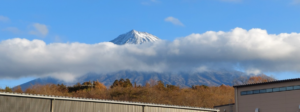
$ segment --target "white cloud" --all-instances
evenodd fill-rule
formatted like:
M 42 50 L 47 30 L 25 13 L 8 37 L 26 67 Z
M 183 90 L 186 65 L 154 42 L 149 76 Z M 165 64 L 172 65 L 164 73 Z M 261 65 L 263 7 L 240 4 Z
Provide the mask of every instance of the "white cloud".
M 258 75 L 262 74 L 260 70 L 258 69 L 249 69 L 245 71 L 247 73 L 245 74 L 252 75 Z
M 33 30 L 29 31 L 29 35 L 30 34 L 43 37 L 47 35 L 49 31 L 46 25 L 38 23 L 34 23 L 33 25 L 32 23 Z
M 183 26 L 185 25 L 178 20 L 180 19 L 175 18 L 170 16 L 170 17 L 165 18 L 166 23 L 167 22 L 170 22 L 175 25 Z
M 0 22 L 9 22 L 10 20 L 8 17 L 2 16 L 0 14 Z
M 47 44 L 43 41 L 39 40 L 31 40 L 17 38 L 6 40 L 0 42 L 0 78 L 6 77 L 15 78 L 29 76 L 37 76 L 39 77 L 50 76 L 62 78 L 68 81 L 72 81 L 77 77 L 91 72 L 100 73 L 114 72 L 121 70 L 150 71 L 161 72 L 198 71 L 227 70 L 235 70 L 237 65 L 242 70 L 250 74 L 254 74 L 268 72 L 300 72 L 300 33 L 282 33 L 277 35 L 273 34 L 268 34 L 266 30 L 258 29 L 245 30 L 241 28 L 236 28 L 229 32 L 217 31 L 219 32 L 209 31 L 202 34 L 192 34 L 183 38 L 179 38 L 171 42 L 165 41 L 160 41 L 138 45 L 116 45 L 109 42 L 104 42 L 96 44 L 72 43 L 57 43 Z
M 14 27 L 8 27 L 1 30 L 4 31 L 12 33 L 17 34 L 21 32 L 18 28 Z

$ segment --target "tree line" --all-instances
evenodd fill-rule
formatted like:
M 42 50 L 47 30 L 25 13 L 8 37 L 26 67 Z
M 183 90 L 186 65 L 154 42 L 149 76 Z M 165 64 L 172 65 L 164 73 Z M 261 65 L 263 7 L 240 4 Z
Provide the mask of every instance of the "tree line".
M 60 96 L 75 97 L 92 98 L 101 99 L 116 100 L 137 102 L 162 104 L 177 105 L 187 106 L 200 107 L 212 108 L 213 106 L 234 103 L 234 87 L 226 85 L 214 86 L 199 85 L 195 85 L 189 88 L 180 88 L 179 86 L 173 85 L 165 84 L 161 81 L 150 80 L 144 85 L 140 85 L 132 84 L 129 79 L 121 79 L 119 80 L 115 80 L 111 86 L 107 88 L 105 85 L 98 81 L 90 81 L 82 83 L 78 83 L 72 86 L 67 87 L 66 85 L 62 84 L 33 85 L 29 88 L 24 91 L 24 93 L 36 94 L 53 95 Z M 20 86 L 13 89 L 7 87 L 4 89 L 0 89 L 0 91 L 21 93 L 23 92 Z M 261 76 L 255 76 L 248 78 L 248 82 L 255 81 L 267 81 L 265 80 L 260 80 L 266 78 Z

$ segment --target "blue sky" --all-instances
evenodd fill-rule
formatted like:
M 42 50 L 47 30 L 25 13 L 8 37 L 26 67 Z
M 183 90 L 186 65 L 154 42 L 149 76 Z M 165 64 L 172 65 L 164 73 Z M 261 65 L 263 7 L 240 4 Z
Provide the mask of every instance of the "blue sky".
M 202 34 L 208 31 L 223 31 L 227 32 L 238 27 L 247 30 L 254 28 L 265 30 L 270 34 L 291 33 L 293 32 L 300 33 L 300 0 L 206 0 L 111 0 L 107 1 L 93 0 L 79 0 L 75 1 L 67 0 L 53 0 L 49 1 L 33 0 L 28 1 L 14 0 L 2 0 L 0 4 L 0 41 L 16 38 L 23 38 L 29 40 L 39 39 L 43 41 L 47 44 L 54 43 L 72 43 L 76 42 L 88 44 L 92 44 L 109 41 L 115 38 L 119 35 L 127 32 L 132 29 L 148 32 L 164 40 L 172 41 L 181 37 L 185 37 L 194 33 Z M 0 87 L 10 86 L 14 86 L 32 79 L 38 75 L 20 77 L 3 77 L 0 80 Z M 281 79 L 297 77 L 297 72 L 287 70 L 283 72 L 270 71 L 265 73 L 276 74 L 276 78 Z

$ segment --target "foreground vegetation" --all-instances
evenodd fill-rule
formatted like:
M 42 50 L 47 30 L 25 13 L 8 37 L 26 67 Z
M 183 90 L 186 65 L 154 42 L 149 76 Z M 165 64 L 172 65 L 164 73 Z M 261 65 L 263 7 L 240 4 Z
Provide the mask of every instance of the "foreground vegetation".
M 128 101 L 150 103 L 176 105 L 202 107 L 212 108 L 213 106 L 234 103 L 234 87 L 225 85 L 217 86 L 208 86 L 202 85 L 194 86 L 190 88 L 181 88 L 177 86 L 173 85 L 166 85 L 161 81 L 157 81 L 151 80 L 143 86 L 133 84 L 127 79 L 125 80 L 121 79 L 115 81 L 111 87 L 107 88 L 101 83 L 97 81 L 90 82 L 78 83 L 74 86 L 68 87 L 62 84 L 54 85 L 55 84 L 41 85 L 34 85 L 26 90 L 25 93 L 35 94 L 54 95 L 59 96 L 78 97 L 91 98 L 104 99 L 115 100 Z M 0 91 L 13 92 L 23 92 L 21 87 L 11 89 L 7 87 L 1 90 Z M 258 76 L 248 78 L 248 82 L 267 81 L 262 79 L 262 78 Z

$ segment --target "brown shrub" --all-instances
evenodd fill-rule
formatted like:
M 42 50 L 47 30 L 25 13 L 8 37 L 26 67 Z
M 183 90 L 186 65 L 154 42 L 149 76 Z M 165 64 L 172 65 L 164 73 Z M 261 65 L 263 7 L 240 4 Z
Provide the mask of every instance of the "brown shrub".
M 165 86 L 163 82 L 159 81 L 160 82 L 154 82 L 153 80 L 148 82 L 145 86 L 134 87 L 130 86 L 115 86 L 112 88 L 108 89 L 101 83 L 97 81 L 93 81 L 94 87 L 86 89 L 82 89 L 75 91 L 69 92 L 64 85 L 55 85 L 51 84 L 47 85 L 35 85 L 25 91 L 27 93 L 38 94 L 53 95 L 75 97 L 94 98 L 103 99 L 118 100 L 140 102 L 155 103 L 160 104 L 181 105 L 186 106 L 205 107 L 209 107 L 211 108 L 216 105 L 221 105 L 230 103 L 234 103 L 234 88 L 230 86 L 223 85 L 219 86 L 207 86 L 203 85 L 199 86 L 194 86 L 191 88 L 179 88 L 178 86 L 170 85 Z M 83 86 L 79 83 L 72 87 L 78 87 Z M 88 85 L 91 83 L 82 83 Z M 117 83 L 114 84 L 117 85 Z

